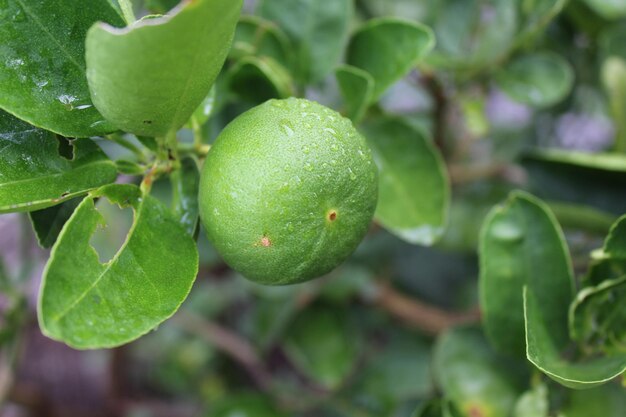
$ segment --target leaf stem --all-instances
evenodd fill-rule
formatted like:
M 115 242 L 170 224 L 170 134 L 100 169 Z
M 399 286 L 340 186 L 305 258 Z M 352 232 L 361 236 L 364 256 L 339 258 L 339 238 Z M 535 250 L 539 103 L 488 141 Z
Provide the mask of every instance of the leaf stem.
M 107 135 L 106 138 L 125 148 L 129 150 L 135 154 L 140 162 L 146 162 L 146 156 L 143 151 L 126 139 L 120 134 L 116 133 L 112 133 L 114 134 Z
M 127 24 L 128 25 L 132 25 L 135 21 L 136 20 L 131 2 L 129 1 L 131 0 L 118 0 L 123 16 Z

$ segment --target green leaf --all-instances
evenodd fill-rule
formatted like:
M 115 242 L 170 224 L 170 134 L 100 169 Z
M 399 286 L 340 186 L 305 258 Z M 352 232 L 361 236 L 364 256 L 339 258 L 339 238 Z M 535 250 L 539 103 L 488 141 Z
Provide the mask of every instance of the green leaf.
M 284 339 L 284 347 L 289 358 L 299 369 L 319 384 L 328 389 L 337 389 L 353 369 L 358 357 L 359 345 L 345 311 L 333 311 L 320 307 L 304 310 L 292 323 Z
M 394 18 L 377 18 L 369 21 L 353 34 L 348 48 L 347 57 L 348 64 L 364 70 L 372 75 L 375 83 L 371 101 L 375 101 L 394 83 L 409 73 L 423 57 L 431 51 L 435 42 L 432 31 L 427 27 L 418 23 Z
M 547 52 L 538 52 L 532 54 L 520 56 L 509 63 L 502 69 L 496 72 L 495 77 L 498 86 L 515 101 L 539 108 L 549 107 L 563 100 L 571 90 L 574 82 L 574 71 L 567 61 L 558 55 Z
M 443 160 L 439 153 L 423 133 L 415 129 L 400 119 L 385 118 L 369 122 L 363 126 L 364 134 L 368 141 L 379 169 L 379 199 L 375 217 L 383 226 L 396 235 L 410 243 L 426 245 L 431 245 L 442 236 L 447 220 L 450 195 L 449 181 Z
M 75 0 L 50 0 L 46 1 L 4 0 L 0 10 L 0 38 L 2 42 L 0 49 L 0 62 L 4 63 L 0 76 L 0 108 L 36 126 L 70 137 L 87 137 L 99 135 L 113 131 L 115 127 L 104 120 L 92 104 L 85 74 L 84 41 L 87 30 L 95 22 L 101 20 L 116 26 L 124 26 L 124 21 L 119 13 L 105 0 L 92 0 L 87 7 L 78 7 Z
M 38 313 L 40 327 L 45 335 L 79 349 L 113 347 L 132 341 L 151 330 L 174 313 L 189 293 L 198 269 L 198 255 L 195 243 L 168 209 L 151 196 L 142 194 L 136 186 L 115 184 L 96 190 L 84 199 L 66 224 L 53 248 L 45 270 L 40 291 Z M 98 255 L 89 242 L 95 230 L 102 222 L 102 216 L 95 208 L 93 200 L 105 196 L 110 202 L 134 209 L 134 221 L 124 244 L 109 262 L 101 265 Z
M 427 57 L 427 62 L 436 67 L 463 70 L 478 70 L 489 66 L 506 55 L 513 44 L 518 25 L 518 2 L 503 0 L 494 0 L 478 2 L 474 0 L 445 0 L 440 2 L 436 12 L 433 27 L 437 41 L 437 48 Z
M 559 163 L 600 170 L 613 172 L 626 173 L 626 155 L 614 153 L 589 153 L 577 151 L 554 149 L 546 149 L 542 150 L 537 150 L 531 153 L 530 156 L 545 161 Z
M 523 394 L 517 401 L 514 408 L 513 417 L 549 417 L 549 408 L 548 391 L 546 385 L 540 384 Z
M 267 398 L 258 394 L 238 394 L 229 396 L 222 400 L 218 401 L 206 417 L 284 417 L 283 413 L 278 412 Z
M 612 227 L 605 241 L 603 252 L 611 258 L 624 259 L 626 260 L 626 214 L 617 220 Z
M 412 415 L 411 417 L 442 417 L 442 403 L 440 399 L 433 399 L 419 406 Z
M 622 153 L 626 151 L 626 59 L 618 57 L 609 57 L 604 63 L 602 67 L 602 80 L 609 97 L 611 111 L 616 127 L 616 131 L 615 149 Z
M 291 76 L 283 66 L 271 58 L 267 57 L 260 58 L 253 56 L 248 56 L 243 58 L 234 66 L 229 70 L 229 83 L 231 90 L 238 94 L 238 95 L 255 103 L 261 103 L 272 98 L 287 98 L 293 96 L 295 92 Z
M 485 331 L 491 342 L 497 350 L 522 356 L 525 352 L 524 325 L 524 316 L 522 290 L 526 284 L 545 307 L 546 320 L 552 323 L 560 323 L 567 320 L 567 310 L 573 295 L 573 275 L 570 258 L 561 229 L 548 207 L 541 201 L 526 193 L 514 191 L 503 205 L 495 207 L 486 219 L 481 232 L 479 249 L 480 257 L 480 301 Z M 567 330 L 557 326 L 550 328 L 553 338 L 561 345 L 568 340 Z
M 144 19 L 125 29 L 116 29 L 102 23 L 94 25 L 87 34 L 86 47 L 87 76 L 92 97 L 96 106 L 107 119 L 120 129 L 139 135 L 150 136 L 164 136 L 177 130 L 184 125 L 209 92 L 226 58 L 234 32 L 242 0 L 197 0 L 184 2 L 168 16 Z
M 567 401 L 562 410 L 562 417 L 623 417 L 626 406 L 626 390 L 617 384 L 608 384 L 598 388 L 581 391 L 569 391 Z
M 240 18 L 236 30 L 230 57 L 237 59 L 250 55 L 264 57 L 268 57 L 273 59 L 287 68 L 291 67 L 292 59 L 292 53 L 289 39 L 285 33 L 273 22 L 257 16 L 249 15 L 245 15 Z
M 553 379 L 566 387 L 574 389 L 588 389 L 607 382 L 619 375 L 626 370 L 626 354 L 589 358 L 574 362 L 569 361 L 562 355 L 562 351 L 568 346 L 568 341 L 559 340 L 558 334 L 567 331 L 568 322 L 550 312 L 552 305 L 546 305 L 546 299 L 540 300 L 537 293 L 525 286 L 524 291 L 524 308 L 526 328 L 527 358 L 539 369 Z M 552 293 L 553 297 L 557 293 Z
M 626 355 L 626 310 L 622 301 L 626 299 L 626 275 L 618 279 L 604 281 L 596 287 L 588 287 L 580 291 L 570 306 L 569 315 L 569 324 L 570 334 L 573 339 L 583 343 L 586 348 L 600 352 L 622 352 Z
M 29 212 L 29 216 L 34 230 L 40 246 L 44 248 L 51 248 L 57 239 L 64 225 L 70 217 L 80 202 L 79 197 L 60 204 L 41 210 Z
M 181 160 L 181 164 L 180 168 L 172 173 L 170 178 L 172 185 L 172 204 L 174 212 L 189 235 L 194 235 L 198 225 L 199 208 L 198 207 L 198 195 L 200 176 L 199 170 L 196 162 L 192 157 L 188 157 Z
M 434 370 L 434 376 L 444 394 L 460 412 L 462 416 L 488 415 L 492 417 L 508 417 L 517 397 L 521 391 L 525 377 L 522 364 L 510 359 L 499 357 L 490 347 L 487 341 L 479 330 L 472 328 L 456 328 L 445 332 L 439 339 L 435 347 Z
M 300 83 L 304 84 L 317 82 L 329 73 L 338 62 L 347 39 L 349 27 L 353 12 L 353 2 L 349 0 L 336 0 L 324 2 L 317 0 L 261 0 L 259 7 L 260 15 L 277 23 L 291 39 L 295 50 L 296 77 Z
M 95 143 L 88 139 L 78 139 L 67 144 L 67 140 L 63 138 L 56 139 L 54 134 L 34 127 L 15 118 L 0 110 L 0 213 L 28 211 L 38 210 L 55 205 L 103 185 L 115 181 L 117 174 L 114 162 L 110 161 Z M 70 160 L 59 154 L 66 151 L 70 151 Z M 62 144 L 68 149 L 59 149 Z
M 523 24 L 521 29 L 517 36 L 517 44 L 522 44 L 527 41 L 542 35 L 546 27 L 563 11 L 569 0 L 521 0 L 521 6 L 523 17 Z
M 626 3 L 622 0 L 584 0 L 587 5 L 591 8 L 597 13 L 604 18 L 609 19 L 618 19 L 626 16 Z
M 342 65 L 335 70 L 335 75 L 344 100 L 346 110 L 346 114 L 354 123 L 358 123 L 364 114 L 371 100 L 374 86 L 374 80 L 369 73 L 356 67 L 348 65 Z
M 190 129 L 199 128 L 209 121 L 215 110 L 216 93 L 216 89 L 215 84 L 211 89 L 209 93 L 195 110 L 187 124 Z

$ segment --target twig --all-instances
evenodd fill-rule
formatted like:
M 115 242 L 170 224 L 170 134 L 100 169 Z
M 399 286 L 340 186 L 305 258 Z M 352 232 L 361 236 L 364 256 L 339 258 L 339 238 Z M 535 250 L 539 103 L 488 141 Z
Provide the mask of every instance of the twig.
M 433 140 L 444 156 L 447 156 L 447 148 L 445 135 L 446 117 L 448 109 L 448 102 L 444 87 L 443 85 L 435 75 L 430 73 L 423 73 L 420 78 L 420 81 L 430 94 L 434 102 L 433 113 Z
M 451 182 L 455 185 L 460 185 L 490 178 L 500 178 L 515 185 L 524 185 L 527 181 L 527 175 L 525 171 L 522 167 L 516 165 L 500 163 L 493 163 L 485 165 L 458 165 L 452 164 L 448 166 Z
M 261 389 L 267 392 L 272 392 L 272 377 L 254 348 L 244 339 L 230 330 L 213 322 L 186 311 L 180 310 L 172 319 L 178 326 L 193 334 L 202 338 L 215 347 L 242 365 Z
M 373 297 L 370 301 L 387 312 L 396 317 L 403 320 L 410 325 L 430 334 L 435 335 L 440 333 L 451 327 L 456 325 L 478 321 L 480 318 L 480 312 L 476 310 L 458 313 L 445 311 L 436 307 L 422 302 L 398 292 L 387 284 L 383 283 L 378 283 L 374 292 Z

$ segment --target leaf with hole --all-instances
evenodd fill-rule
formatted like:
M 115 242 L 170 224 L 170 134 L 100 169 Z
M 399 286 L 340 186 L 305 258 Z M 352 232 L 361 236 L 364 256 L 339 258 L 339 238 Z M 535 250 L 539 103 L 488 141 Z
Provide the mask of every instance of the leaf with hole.
M 356 67 L 348 65 L 342 65 L 335 70 L 335 76 L 345 103 L 346 112 L 346 116 L 351 119 L 354 123 L 358 123 L 364 114 L 371 101 L 374 85 L 374 80 L 369 73 Z
M 115 181 L 117 174 L 115 164 L 110 160 L 106 156 L 94 142 L 89 139 L 79 139 L 69 142 L 63 138 L 56 139 L 54 134 L 34 127 L 0 110 L 0 213 L 31 211 L 43 209 L 63 202 L 98 187 Z
M 481 232 L 479 249 L 480 259 L 480 300 L 485 331 L 491 342 L 498 351 L 523 356 L 525 352 L 524 325 L 524 315 L 522 291 L 525 284 L 545 304 L 546 312 L 550 318 L 550 323 L 566 321 L 569 304 L 573 296 L 573 275 L 571 262 L 562 231 L 553 214 L 545 204 L 531 195 L 521 192 L 513 192 L 501 206 L 495 207 L 486 219 Z M 557 325 L 555 329 L 550 326 L 553 337 L 561 343 L 568 340 L 568 332 Z
M 36 126 L 70 137 L 90 137 L 114 131 L 115 127 L 104 119 L 92 105 L 85 73 L 85 49 L 84 40 L 88 29 L 94 22 L 104 21 L 114 26 L 123 26 L 124 22 L 120 14 L 105 0 L 93 0 L 88 7 L 77 7 L 75 0 L 28 1 L 24 0 L 4 0 L 5 5 L 0 8 L 0 38 L 2 42 L 0 49 L 0 62 L 4 63 L 0 76 L 0 108 Z
M 115 184 L 96 190 L 85 197 L 65 226 L 52 249 L 40 289 L 38 312 L 40 327 L 45 335 L 79 349 L 114 347 L 132 341 L 151 330 L 174 313 L 189 293 L 198 269 L 198 255 L 195 243 L 171 211 L 149 195 L 143 195 L 136 186 Z M 134 212 L 134 221 L 123 245 L 108 263 L 100 263 L 98 254 L 90 244 L 90 239 L 98 226 L 102 226 L 102 217 L 94 205 L 95 198 L 105 198 L 121 207 L 131 207 Z
M 423 57 L 431 51 L 435 42 L 432 31 L 427 27 L 418 23 L 394 18 L 378 18 L 370 20 L 353 34 L 347 52 L 347 63 L 368 72 L 374 78 L 374 90 L 370 101 L 376 101 L 395 82 L 399 80 L 409 73 Z
M 177 130 L 184 125 L 209 92 L 226 58 L 233 36 L 242 0 L 198 0 L 183 2 L 171 15 L 142 20 L 125 29 L 117 29 L 102 23 L 94 25 L 87 34 L 86 45 L 87 78 L 94 104 L 104 116 L 118 128 L 138 135 L 151 136 L 164 136 Z M 211 19 L 217 15 L 220 19 Z
M 433 245 L 443 234 L 447 220 L 450 196 L 450 186 L 443 159 L 430 140 L 420 131 L 415 129 L 400 119 L 382 118 L 377 120 L 373 120 L 363 125 L 363 131 L 379 169 L 379 199 L 375 217 L 382 225 L 394 234 L 406 241 L 414 244 Z

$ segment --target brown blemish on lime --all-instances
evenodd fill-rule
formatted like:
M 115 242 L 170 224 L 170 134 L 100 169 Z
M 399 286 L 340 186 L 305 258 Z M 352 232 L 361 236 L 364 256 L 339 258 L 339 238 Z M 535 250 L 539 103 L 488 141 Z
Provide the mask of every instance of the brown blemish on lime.
M 336 210 L 332 210 L 328 213 L 327 217 L 330 222 L 335 221 L 337 217 L 337 213 Z
M 483 417 L 485 416 L 481 409 L 478 406 L 474 405 L 469 407 L 468 413 L 470 417 Z
M 263 247 L 267 247 L 271 246 L 271 242 L 269 238 L 266 236 L 264 236 L 261 240 L 261 244 Z

